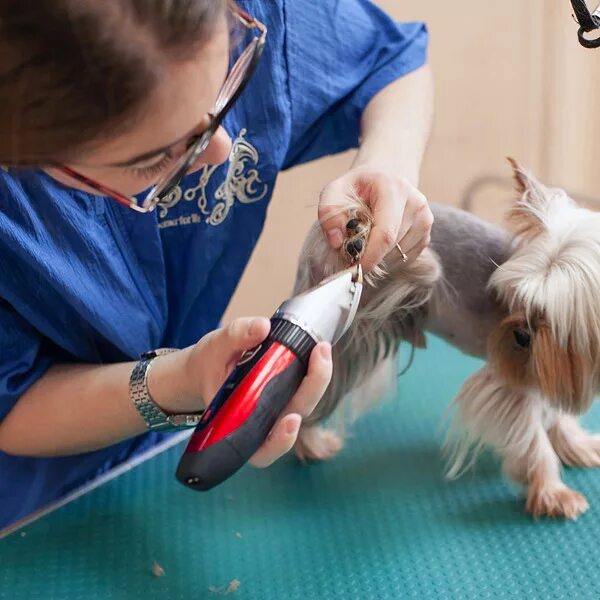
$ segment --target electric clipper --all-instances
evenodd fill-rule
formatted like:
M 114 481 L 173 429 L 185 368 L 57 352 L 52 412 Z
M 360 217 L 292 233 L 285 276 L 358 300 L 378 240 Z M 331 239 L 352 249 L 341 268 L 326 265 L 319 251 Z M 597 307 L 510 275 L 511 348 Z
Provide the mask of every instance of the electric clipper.
M 178 465 L 176 476 L 178 480 L 195 490 L 207 491 L 230 477 L 244 465 L 262 444 L 306 375 L 310 353 L 318 342 L 325 341 L 334 345 L 349 328 L 357 312 L 362 290 L 362 270 L 359 264 L 326 279 L 315 287 L 283 302 L 272 317 L 270 333 L 264 342 L 244 354 L 205 412 L 191 437 Z

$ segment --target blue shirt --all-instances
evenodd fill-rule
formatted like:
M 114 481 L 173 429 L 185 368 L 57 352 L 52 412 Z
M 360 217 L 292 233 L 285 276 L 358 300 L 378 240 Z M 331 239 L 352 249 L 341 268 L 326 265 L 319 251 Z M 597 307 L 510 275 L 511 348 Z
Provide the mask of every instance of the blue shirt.
M 218 326 L 262 229 L 278 171 L 323 156 L 357 146 L 360 116 L 371 97 L 388 84 L 425 63 L 427 36 L 423 23 L 397 24 L 367 0 L 241 0 L 240 4 L 269 28 L 266 48 L 252 81 L 226 120 L 225 127 L 235 142 L 227 164 L 207 167 L 187 177 L 173 195 L 154 212 L 143 216 L 104 198 L 67 188 L 40 171 L 0 171 L 0 420 L 5 417 L 23 393 L 53 365 L 61 362 L 106 363 L 136 359 L 142 351 L 162 346 L 185 347 Z M 160 441 L 161 435 L 152 432 L 94 452 L 59 458 L 15 457 L 0 452 L 0 529 Z

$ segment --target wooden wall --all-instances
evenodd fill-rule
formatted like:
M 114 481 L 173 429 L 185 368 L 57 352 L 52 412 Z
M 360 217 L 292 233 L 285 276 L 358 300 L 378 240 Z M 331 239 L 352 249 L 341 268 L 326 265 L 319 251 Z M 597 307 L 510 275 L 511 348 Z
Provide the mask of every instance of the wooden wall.
M 510 173 L 504 156 L 512 156 L 547 181 L 566 187 L 576 193 L 595 197 L 600 180 L 600 50 L 584 50 L 576 41 L 576 26 L 571 17 L 569 0 L 503 0 L 499 2 L 482 2 L 478 0 L 376 0 L 382 7 L 399 20 L 426 20 L 431 34 L 430 58 L 436 85 L 436 113 L 432 138 L 423 168 L 422 189 L 431 200 L 459 205 L 469 200 L 474 211 L 492 220 L 499 221 L 511 197 Z M 316 204 L 320 189 L 350 165 L 351 152 L 295 169 L 282 175 L 277 186 L 266 229 L 227 314 L 227 318 L 244 314 L 269 314 L 291 289 L 297 257 L 306 230 L 316 215 Z

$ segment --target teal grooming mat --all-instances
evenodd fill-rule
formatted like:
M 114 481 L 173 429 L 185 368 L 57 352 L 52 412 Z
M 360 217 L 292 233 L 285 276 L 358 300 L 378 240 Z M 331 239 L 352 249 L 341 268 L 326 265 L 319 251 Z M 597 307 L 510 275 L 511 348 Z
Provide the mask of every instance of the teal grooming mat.
M 429 350 L 418 352 L 411 368 L 401 379 L 397 398 L 359 420 L 341 455 L 326 463 L 300 467 L 291 455 L 265 471 L 248 468 L 208 494 L 192 492 L 175 481 L 174 470 L 184 445 L 180 444 L 0 541 L 0 596 L 1 600 L 217 599 L 222 596 L 242 600 L 378 600 L 408 598 L 429 599 L 600 599 L 600 471 L 566 470 L 566 483 L 587 495 L 592 508 L 576 522 L 534 521 L 525 514 L 519 492 L 501 477 L 498 461 L 489 454 L 481 458 L 475 471 L 454 482 L 444 481 L 441 451 L 443 413 L 464 379 L 480 365 L 436 339 L 429 339 Z M 600 413 L 596 409 L 585 422 L 600 429 Z M 151 573 L 155 560 L 165 572 L 160 578 Z

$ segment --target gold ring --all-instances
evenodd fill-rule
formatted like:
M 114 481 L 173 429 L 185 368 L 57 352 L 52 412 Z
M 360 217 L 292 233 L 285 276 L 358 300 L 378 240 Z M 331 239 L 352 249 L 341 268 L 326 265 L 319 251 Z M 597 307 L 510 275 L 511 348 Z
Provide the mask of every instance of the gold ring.
M 401 247 L 399 243 L 396 243 L 396 247 L 400 253 L 402 260 L 403 263 L 406 263 L 408 261 L 408 257 L 405 253 Z

